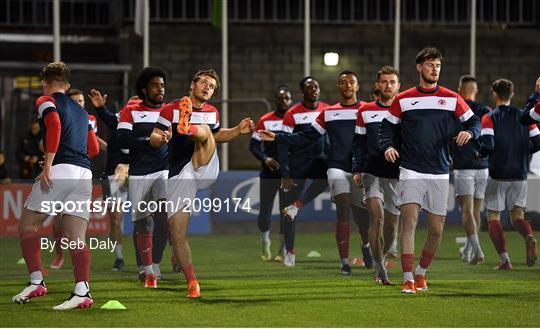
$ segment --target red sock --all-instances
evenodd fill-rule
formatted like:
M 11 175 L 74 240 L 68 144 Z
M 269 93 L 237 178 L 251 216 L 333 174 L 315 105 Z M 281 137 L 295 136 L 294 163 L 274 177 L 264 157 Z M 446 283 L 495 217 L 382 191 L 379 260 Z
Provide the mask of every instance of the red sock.
M 405 272 L 413 272 L 414 262 L 414 254 L 401 254 L 401 259 L 402 271 Z
M 339 255 L 341 259 L 348 258 L 349 256 L 349 238 L 350 234 L 349 223 L 347 222 L 340 221 L 338 220 L 336 224 L 336 240 L 338 247 Z
M 42 270 L 41 255 L 40 242 L 36 232 L 19 232 L 20 239 L 20 243 L 22 252 L 29 274 L 33 272 Z
M 152 234 L 142 234 L 138 233 L 137 236 L 137 248 L 139 252 L 141 263 L 143 266 L 147 266 L 152 265 L 152 250 L 153 246 L 152 241 Z
M 89 283 L 90 271 L 90 252 L 87 246 L 85 244 L 84 248 L 80 249 L 78 248 L 70 249 L 70 253 L 72 261 L 75 280 L 75 282 L 85 281 Z
M 299 209 L 303 207 L 303 204 L 301 200 L 296 200 L 294 204 L 298 209 L 299 207 Z
M 531 226 L 529 222 L 523 219 L 515 219 L 513 225 L 514 229 L 520 233 L 523 237 L 526 237 L 528 235 L 532 235 L 533 233 Z
M 192 264 L 184 268 L 182 268 L 182 271 L 187 281 L 195 281 L 197 280 L 195 274 L 194 269 Z
M 502 227 L 502 226 L 499 220 L 490 220 L 492 221 L 488 221 L 489 231 L 490 237 L 499 255 L 500 254 L 506 252 L 507 252 L 507 245 L 504 233 Z
M 53 237 L 56 243 L 55 244 L 55 253 L 58 255 L 62 255 L 63 251 L 61 247 L 61 240 L 63 236 L 63 232 L 62 228 L 60 224 L 54 221 L 52 231 L 53 229 Z
M 421 256 L 421 258 L 419 264 L 421 268 L 426 269 L 431 263 L 435 255 L 429 251 L 423 250 Z

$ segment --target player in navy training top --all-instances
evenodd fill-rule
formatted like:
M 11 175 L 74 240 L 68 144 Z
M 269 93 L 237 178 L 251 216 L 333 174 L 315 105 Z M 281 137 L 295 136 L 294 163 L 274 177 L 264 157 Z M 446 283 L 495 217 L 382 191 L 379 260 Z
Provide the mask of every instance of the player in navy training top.
M 42 172 L 38 177 L 26 201 L 19 230 L 22 253 L 30 276 L 30 284 L 11 300 L 16 303 L 26 303 L 32 298 L 42 296 L 48 292 L 43 280 L 40 241 L 36 233 L 41 227 L 48 216 L 58 214 L 48 203 L 52 201 L 59 202 L 63 205 L 73 204 L 75 209 L 66 207 L 62 212 L 62 228 L 69 242 L 75 280 L 74 293 L 63 303 L 54 307 L 55 310 L 64 310 L 76 308 L 88 308 L 94 303 L 89 292 L 90 254 L 88 247 L 84 244 L 89 215 L 88 203 L 91 202 L 92 190 L 92 177 L 89 158 L 98 154 L 99 150 L 97 139 L 88 121 L 88 114 L 76 103 L 64 94 L 69 87 L 70 69 L 62 62 L 53 62 L 46 65 L 41 74 L 42 80 L 43 94 L 36 102 L 36 108 L 40 121 L 45 128 L 44 137 L 45 158 Z M 80 240 L 84 245 L 79 245 Z
M 356 95 L 359 89 L 358 81 L 355 73 L 350 71 L 344 71 L 339 74 L 337 86 L 341 97 L 341 102 L 322 110 L 308 130 L 286 135 L 277 135 L 268 131 L 260 131 L 262 139 L 290 145 L 301 145 L 328 133 L 330 143 L 327 160 L 327 172 L 332 200 L 337 206 L 336 240 L 342 265 L 341 275 L 351 275 L 351 269 L 349 261 L 349 238 L 350 232 L 349 223 L 352 211 L 354 220 L 359 227 L 363 244 L 362 249 L 366 267 L 373 267 L 373 260 L 369 243 L 369 222 L 361 209 L 362 203 L 362 193 L 360 188 L 353 183 L 352 176 L 352 145 L 358 108 L 366 102 L 358 101 Z
M 255 131 L 252 135 L 249 148 L 252 154 L 261 162 L 260 183 L 260 203 L 258 218 L 258 227 L 261 233 L 261 259 L 269 262 L 272 258 L 270 249 L 271 243 L 269 235 L 273 205 L 276 194 L 279 190 L 279 208 L 282 209 L 285 205 L 285 192 L 280 188 L 281 182 L 280 164 L 277 160 L 278 156 L 277 145 L 273 142 L 262 142 L 258 134 Z M 274 132 L 282 132 L 282 127 L 283 119 L 292 103 L 292 96 L 288 87 L 284 85 L 278 87 L 275 93 L 274 98 L 276 108 L 274 111 L 267 113 L 260 118 L 255 129 L 258 130 L 266 129 Z M 283 220 L 280 221 L 280 233 L 283 234 Z M 281 253 L 282 247 L 278 253 Z
M 133 214 L 132 218 L 137 234 L 136 243 L 146 279 L 145 288 L 156 288 L 160 272 L 159 266 L 168 237 L 168 226 L 166 212 L 163 206 L 155 208 L 146 206 L 151 202 L 155 202 L 162 206 L 166 199 L 167 190 L 166 183 L 168 175 L 168 147 L 155 148 L 150 145 L 150 137 L 163 105 L 165 90 L 166 76 L 165 72 L 158 68 L 148 67 L 139 72 L 135 85 L 136 93 L 142 102 L 130 102 L 121 110 L 121 114 L 117 129 L 117 141 L 120 149 L 129 149 L 129 194 L 133 207 Z
M 510 218 L 515 230 L 519 232 L 525 240 L 526 250 L 526 262 L 528 266 L 533 266 L 537 259 L 537 241 L 534 237 L 531 225 L 524 218 L 527 194 L 527 176 L 529 168 L 530 156 L 540 149 L 540 132 L 536 124 L 525 126 L 520 123 L 522 111 L 510 105 L 510 101 L 514 94 L 513 82 L 505 79 L 498 79 L 492 85 L 493 96 L 496 106 L 493 112 L 482 117 L 481 147 L 478 153 L 481 158 L 489 155 L 489 178 L 486 190 L 486 206 L 488 213 L 489 234 L 501 260 L 495 269 L 502 270 L 507 270 L 512 268 L 506 247 L 506 239 L 500 223 L 500 214 L 506 207 L 510 213 Z
M 63 236 L 63 232 L 61 226 L 61 216 L 56 216 L 53 221 L 52 228 L 53 233 L 53 237 L 55 241 L 55 256 L 53 260 L 49 266 L 53 269 L 58 269 L 62 267 L 64 261 L 63 252 L 61 241 Z M 85 101 L 83 93 L 80 89 L 70 88 L 66 94 L 70 98 L 84 109 L 86 110 L 85 105 Z M 98 136 L 97 137 L 98 130 L 96 117 L 88 113 L 89 123 L 97 138 L 99 146 L 100 151 L 107 151 L 107 143 Z
M 477 159 L 476 154 L 480 148 L 480 140 L 472 140 L 461 147 L 452 142 L 452 164 L 454 176 L 454 186 L 461 213 L 463 225 L 467 236 L 467 241 L 464 247 L 460 248 L 462 261 L 475 265 L 483 261 L 484 255 L 480 245 L 478 234 L 481 222 L 480 213 L 483 208 L 483 204 L 487 182 L 488 172 L 488 166 L 487 159 Z M 458 91 L 479 121 L 486 114 L 490 112 L 490 108 L 482 104 L 475 102 L 475 98 L 478 91 L 477 82 L 475 77 L 468 75 L 460 77 Z
M 401 260 L 404 279 L 402 292 L 414 294 L 418 290 L 427 290 L 425 272 L 435 255 L 441 239 L 447 208 L 449 181 L 450 156 L 449 151 L 450 143 L 457 143 L 460 147 L 470 140 L 478 138 L 480 127 L 479 121 L 462 98 L 456 93 L 437 85 L 441 68 L 442 56 L 438 49 L 428 47 L 420 51 L 416 58 L 416 66 L 420 79 L 419 85 L 397 95 L 392 104 L 388 115 L 383 121 L 380 131 L 381 150 L 385 152 L 385 158 L 392 163 L 401 158 L 398 191 L 402 225 L 401 252 Z M 428 236 L 424 245 L 420 262 L 413 278 L 414 250 L 414 235 L 420 209 L 427 210 L 427 220 Z M 399 127 L 401 136 L 401 151 L 395 149 L 393 137 L 394 130 Z M 454 137 L 456 117 L 466 129 Z
M 383 66 L 377 73 L 375 86 L 378 92 L 378 100 L 363 105 L 359 109 L 356 122 L 355 135 L 353 143 L 353 178 L 356 186 L 363 186 L 363 200 L 367 207 L 370 219 L 370 225 L 369 236 L 375 264 L 375 281 L 384 285 L 390 285 L 385 264 L 385 258 L 397 236 L 398 217 L 400 213 L 396 206 L 398 199 L 396 190 L 399 173 L 398 163 L 388 163 L 379 148 L 379 128 L 382 121 L 386 116 L 394 98 L 398 92 L 400 87 L 398 71 L 390 66 Z
M 188 285 L 188 298 L 200 298 L 200 289 L 193 266 L 187 236 L 191 207 L 196 198 L 197 190 L 206 189 L 214 183 L 219 173 L 219 161 L 215 144 L 228 142 L 239 136 L 252 133 L 255 127 L 253 121 L 249 118 L 245 118 L 236 126 L 232 128 L 220 128 L 219 113 L 215 107 L 207 103 L 219 89 L 219 77 L 214 69 L 198 71 L 192 79 L 190 86 L 190 95 L 165 105 L 159 116 L 151 136 L 151 145 L 157 148 L 164 147 L 167 143 L 170 151 L 170 170 L 168 184 L 167 201 L 173 203 L 173 207 L 167 209 L 174 255 L 180 264 Z
M 98 116 L 105 124 L 109 129 L 109 135 L 107 147 L 107 159 L 105 172 L 106 178 L 104 190 L 104 198 L 111 197 L 118 203 L 122 203 L 127 200 L 127 188 L 126 184 L 129 165 L 129 150 L 121 150 L 116 140 L 116 135 L 120 114 L 109 111 L 105 105 L 107 97 L 107 95 L 102 95 L 101 92 L 95 89 L 91 89 L 88 96 L 95 109 Z M 117 271 L 121 270 L 124 265 L 121 240 L 122 236 L 123 213 L 117 210 L 118 207 L 111 207 L 108 211 L 110 222 L 110 239 L 116 243 L 114 249 L 115 258 L 112 270 Z M 154 239 L 158 236 L 154 235 Z
M 294 250 L 296 226 L 295 219 L 300 209 L 326 190 L 328 185 L 326 173 L 327 169 L 325 160 L 326 136 L 321 136 L 304 144 L 290 147 L 286 144 L 276 143 L 282 177 L 282 187 L 286 194 L 286 207 L 281 208 L 286 220 L 283 224 L 283 232 L 285 248 L 284 253 L 280 252 L 279 258 L 283 257 L 284 266 L 295 266 L 295 254 Z M 295 105 L 286 113 L 283 122 L 283 134 L 289 134 L 309 129 L 319 114 L 328 104 L 319 101 L 320 91 L 319 83 L 313 76 L 303 77 L 299 84 L 303 95 L 303 101 Z M 308 177 L 312 181 L 304 191 Z

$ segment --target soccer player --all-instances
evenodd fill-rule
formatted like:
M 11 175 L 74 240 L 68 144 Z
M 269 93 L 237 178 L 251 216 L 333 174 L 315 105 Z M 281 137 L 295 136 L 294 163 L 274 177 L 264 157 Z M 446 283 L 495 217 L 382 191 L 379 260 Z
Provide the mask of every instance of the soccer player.
M 514 87 L 511 81 L 504 79 L 498 79 L 492 85 L 492 93 L 496 108 L 490 113 L 482 118 L 481 142 L 480 157 L 489 156 L 489 178 L 486 190 L 486 207 L 488 211 L 488 220 L 490 237 L 501 260 L 495 270 L 511 270 L 512 266 L 508 254 L 505 236 L 500 223 L 500 214 L 507 206 L 514 229 L 520 233 L 525 240 L 526 250 L 526 262 L 528 266 L 533 266 L 537 259 L 537 241 L 534 237 L 531 226 L 524 218 L 527 193 L 527 175 L 529 168 L 530 155 L 540 150 L 540 131 L 535 124 L 525 126 L 520 124 L 521 111 L 517 108 L 509 105 L 514 94 Z
M 55 256 L 53 260 L 50 265 L 50 268 L 55 269 L 59 269 L 63 266 L 64 259 L 61 241 L 63 234 L 60 216 L 55 216 L 52 229 L 53 233 L 53 237 L 55 241 Z M 70 88 L 66 94 L 70 98 L 78 104 L 85 110 L 85 101 L 83 93 L 78 89 Z M 100 150 L 107 150 L 107 143 L 98 136 L 97 135 L 98 128 L 97 127 L 97 121 L 94 115 L 88 114 L 90 124 L 98 140 Z
M 456 93 L 438 85 L 442 59 L 439 49 L 428 47 L 421 50 L 416 57 L 416 69 L 419 74 L 419 85 L 398 94 L 392 104 L 388 115 L 382 122 L 380 133 L 380 145 L 387 161 L 394 163 L 400 158 L 400 172 L 398 186 L 399 203 L 401 214 L 401 261 L 404 277 L 402 293 L 415 294 L 417 290 L 428 290 L 425 276 L 426 270 L 431 263 L 440 243 L 446 215 L 449 189 L 450 143 L 454 142 L 461 147 L 471 139 L 477 139 L 480 131 L 479 121 L 462 98 Z M 428 235 L 424 244 L 419 264 L 413 278 L 414 250 L 414 239 L 419 213 L 422 208 L 427 212 L 427 223 Z M 452 138 L 457 117 L 466 130 L 460 132 L 453 142 Z M 401 140 L 401 149 L 399 153 L 393 139 L 396 128 L 400 128 Z
M 111 197 L 116 204 L 122 203 L 127 200 L 127 186 L 126 182 L 129 165 L 129 150 L 123 150 L 118 146 L 117 139 L 117 129 L 120 113 L 114 113 L 108 110 L 105 106 L 107 95 L 102 95 L 101 92 L 95 89 L 91 89 L 88 96 L 97 113 L 98 117 L 106 124 L 109 129 L 109 134 L 107 152 L 107 159 L 105 173 L 107 175 L 109 184 L 108 193 L 104 193 L 104 198 Z M 115 259 L 112 270 L 117 271 L 121 270 L 124 266 L 121 240 L 122 232 L 123 212 L 117 211 L 118 207 L 112 207 L 108 210 L 110 221 L 110 239 L 116 243 L 114 249 Z
M 521 117 L 521 123 L 525 125 L 530 125 L 536 123 L 540 123 L 540 76 L 536 81 L 535 87 L 535 91 L 531 95 L 528 100 L 527 104 L 525 107 Z
M 480 214 L 483 207 L 483 202 L 487 183 L 488 171 L 488 167 L 487 158 L 483 159 L 477 159 L 476 154 L 480 148 L 480 140 L 472 140 L 460 147 L 453 143 L 452 149 L 453 153 L 452 158 L 454 174 L 454 183 L 456 194 L 462 217 L 462 222 L 468 239 L 462 251 L 460 248 L 461 257 L 463 261 L 475 265 L 483 261 L 484 257 L 480 244 L 478 236 L 480 229 L 481 221 Z M 478 92 L 477 81 L 475 77 L 469 75 L 465 75 L 460 78 L 458 92 L 465 101 L 479 121 L 486 114 L 490 112 L 490 108 L 474 101 Z
M 170 150 L 169 157 L 170 170 L 168 182 L 167 200 L 173 203 L 175 207 L 167 207 L 173 250 L 175 257 L 180 264 L 188 286 L 188 298 L 200 298 L 200 287 L 196 277 L 192 262 L 191 252 L 187 239 L 188 226 L 190 218 L 191 204 L 195 200 L 197 191 L 210 187 L 217 178 L 219 171 L 219 161 L 216 148 L 216 143 L 228 142 L 239 136 L 252 133 L 254 129 L 254 122 L 249 118 L 245 118 L 236 126 L 232 128 L 220 128 L 218 109 L 207 103 L 219 89 L 219 75 L 212 69 L 198 71 L 192 78 L 189 97 L 185 96 L 180 100 L 174 101 L 166 105 L 161 112 L 151 137 L 151 143 L 155 148 L 166 147 L 167 142 Z
M 326 173 L 327 169 L 325 161 L 325 136 L 319 136 L 303 145 L 291 146 L 284 144 L 277 144 L 278 157 L 282 176 L 283 188 L 285 193 L 287 207 L 281 209 L 286 219 L 283 223 L 283 232 L 285 243 L 284 265 L 290 267 L 295 265 L 295 255 L 294 248 L 296 223 L 295 219 L 300 209 L 310 202 L 328 187 Z M 328 104 L 319 101 L 320 91 L 319 82 L 313 77 L 309 76 L 300 80 L 300 89 L 303 95 L 303 100 L 291 108 L 285 115 L 283 122 L 283 134 L 290 134 L 308 130 L 319 114 Z M 312 182 L 304 191 L 307 178 L 311 178 Z
M 54 62 L 46 65 L 41 73 L 43 93 L 36 102 L 36 110 L 41 124 L 45 127 L 44 138 L 45 157 L 42 172 L 38 177 L 26 201 L 19 228 L 21 248 L 30 277 L 30 284 L 11 300 L 16 303 L 26 303 L 32 298 L 47 294 L 47 289 L 43 280 L 40 241 L 37 232 L 47 217 L 55 212 L 46 202 L 57 201 L 63 205 L 87 203 L 91 201 L 92 187 L 92 175 L 89 158 L 99 153 L 97 138 L 89 124 L 88 115 L 81 107 L 64 94 L 69 88 L 70 69 L 64 62 Z M 89 291 L 90 263 L 90 252 L 85 242 L 85 238 L 89 215 L 89 208 L 82 206 L 70 211 L 66 207 L 61 215 L 61 222 L 65 240 L 69 245 L 75 279 L 75 290 L 67 300 L 52 309 L 61 310 L 92 307 L 93 301 Z
M 133 207 L 132 218 L 137 235 L 137 248 L 144 271 L 146 288 L 157 288 L 157 278 L 161 275 L 159 267 L 168 236 L 167 232 L 166 211 L 160 206 L 166 199 L 166 182 L 168 174 L 168 150 L 166 146 L 159 148 L 153 148 L 150 143 L 150 136 L 163 104 L 165 90 L 166 74 L 160 68 L 147 67 L 142 70 L 136 79 L 136 93 L 142 102 L 129 102 L 121 111 L 120 120 L 117 127 L 117 138 L 118 146 L 122 149 L 129 149 L 129 194 Z M 155 212 L 149 211 L 157 207 L 148 207 L 155 202 L 158 206 Z
M 385 264 L 385 256 L 392 246 L 397 236 L 398 217 L 400 213 L 396 205 L 398 201 L 396 190 L 399 173 L 399 163 L 390 163 L 385 160 L 384 156 L 379 150 L 379 129 L 382 121 L 386 116 L 391 105 L 400 87 L 398 71 L 390 66 L 383 66 L 377 73 L 377 79 L 375 85 L 379 96 L 378 100 L 362 105 L 359 110 L 357 115 L 355 135 L 353 143 L 353 179 L 357 187 L 363 185 L 363 200 L 367 207 L 370 219 L 369 239 L 373 254 L 375 266 L 375 281 L 384 285 L 390 285 Z M 399 145 L 398 136 L 395 136 L 395 145 Z
M 269 142 L 262 143 L 258 134 L 254 131 L 250 143 L 250 150 L 255 157 L 261 162 L 260 183 L 260 208 L 258 218 L 258 226 L 261 233 L 261 259 L 269 262 L 272 258 L 270 249 L 271 241 L 269 237 L 272 211 L 275 195 L 279 192 L 279 201 L 280 209 L 284 206 L 285 196 L 280 187 L 282 177 L 279 170 L 280 166 L 277 160 L 277 148 L 275 143 Z M 265 129 L 275 132 L 280 132 L 282 128 L 283 119 L 292 102 L 292 94 L 287 86 L 282 85 L 277 88 L 274 98 L 276 107 L 275 110 L 264 115 L 260 118 L 256 126 L 256 130 Z M 283 226 L 283 222 L 281 222 L 281 227 Z
M 358 108 L 365 103 L 358 100 L 356 95 L 359 89 L 358 79 L 355 73 L 351 71 L 344 71 L 339 74 L 337 88 L 340 93 L 340 102 L 321 111 L 309 129 L 291 134 L 286 134 L 277 135 L 272 132 L 263 130 L 259 132 L 263 140 L 276 142 L 291 145 L 303 145 L 327 133 L 330 141 L 327 162 L 327 173 L 332 199 L 337 209 L 336 240 L 341 261 L 341 275 L 351 275 L 351 268 L 349 260 L 349 239 L 350 231 L 349 224 L 352 210 L 354 220 L 361 230 L 367 232 L 369 228 L 369 222 L 361 219 L 362 194 L 360 188 L 353 183 L 352 176 L 352 145 Z M 366 237 L 362 236 L 363 248 L 368 248 L 370 253 L 368 233 Z

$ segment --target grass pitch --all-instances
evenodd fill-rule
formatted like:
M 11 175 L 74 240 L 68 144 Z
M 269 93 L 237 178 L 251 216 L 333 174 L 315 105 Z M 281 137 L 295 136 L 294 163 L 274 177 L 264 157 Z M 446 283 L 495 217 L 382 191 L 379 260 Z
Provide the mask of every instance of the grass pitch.
M 530 268 L 525 265 L 524 240 L 515 232 L 507 232 L 510 257 L 514 266 L 513 271 L 493 271 L 498 258 L 486 232 L 481 232 L 481 241 L 487 260 L 476 267 L 460 262 L 455 237 L 463 235 L 463 229 L 446 227 L 442 246 L 427 273 L 429 291 L 411 295 L 400 295 L 401 272 L 398 260 L 389 277 L 395 286 L 378 286 L 372 282 L 372 270 L 354 267 L 352 278 L 339 275 L 339 264 L 334 234 L 298 234 L 297 239 L 297 265 L 293 269 L 274 262 L 264 263 L 259 258 L 259 235 L 218 235 L 190 238 L 192 250 L 203 297 L 199 300 L 187 300 L 184 279 L 170 269 L 170 249 L 166 249 L 161 271 L 166 277 L 155 290 L 144 289 L 142 283 L 137 280 L 131 239 L 126 237 L 123 245 L 126 268 L 120 273 L 111 272 L 114 255 L 106 251 L 92 251 L 91 288 L 95 303 L 92 309 L 58 312 L 50 309 L 68 297 L 73 287 L 69 254 L 62 270 L 51 270 L 46 279 L 49 293 L 44 297 L 34 299 L 27 305 L 11 304 L 11 297 L 23 288 L 28 279 L 25 266 L 15 264 L 21 255 L 17 239 L 0 239 L 0 313 L 1 327 L 276 327 L 537 327 L 540 322 L 540 265 Z M 109 300 L 120 300 L 128 310 L 103 310 L 99 308 Z M 359 237 L 355 233 L 351 238 L 351 257 L 360 256 Z M 417 235 L 417 253 L 425 237 L 425 230 L 418 230 Z M 322 254 L 322 258 L 306 258 L 307 252 L 315 250 Z M 48 265 L 52 259 L 52 254 L 43 252 L 44 265 Z M 273 236 L 272 252 L 276 251 L 279 240 L 277 236 Z

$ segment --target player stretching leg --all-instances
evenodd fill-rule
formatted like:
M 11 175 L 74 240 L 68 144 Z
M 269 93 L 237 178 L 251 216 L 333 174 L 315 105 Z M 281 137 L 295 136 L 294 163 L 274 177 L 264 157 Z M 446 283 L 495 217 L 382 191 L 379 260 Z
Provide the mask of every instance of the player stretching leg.
M 11 300 L 16 303 L 26 303 L 32 298 L 47 294 L 47 289 L 43 280 L 40 241 L 37 232 L 46 218 L 55 213 L 45 203 L 49 201 L 57 201 L 64 204 L 90 201 L 92 192 L 92 176 L 89 157 L 99 154 L 98 141 L 89 123 L 87 112 L 64 94 L 69 87 L 70 69 L 62 62 L 48 63 L 41 73 L 43 94 L 35 103 L 38 116 L 45 129 L 44 137 L 45 157 L 43 170 L 34 185 L 24 208 L 19 229 L 21 249 L 30 277 L 30 284 Z M 89 217 L 88 209 L 84 207 L 71 212 L 65 211 L 61 214 L 61 223 L 64 237 L 69 244 L 75 280 L 75 290 L 67 300 L 52 309 L 61 310 L 92 307 L 93 302 L 89 289 L 90 265 L 90 251 L 84 241 Z
M 402 292 L 412 294 L 419 290 L 428 290 L 425 274 L 435 255 L 441 240 L 447 208 L 449 188 L 450 141 L 447 136 L 452 136 L 455 128 L 455 122 L 457 118 L 467 130 L 461 131 L 454 141 L 460 146 L 479 136 L 480 123 L 463 99 L 456 93 L 437 85 L 441 68 L 442 54 L 435 48 L 425 48 L 416 56 L 416 68 L 420 77 L 419 85 L 397 95 L 389 110 L 389 114 L 383 121 L 380 132 L 380 143 L 386 159 L 394 164 L 399 157 L 401 160 L 398 187 L 399 202 L 401 213 L 401 260 L 404 277 Z M 413 276 L 415 231 L 420 209 L 426 210 L 428 235 L 423 248 L 419 264 Z M 397 128 L 400 128 L 401 140 L 401 152 L 397 151 L 393 138 Z
M 396 69 L 384 65 L 377 73 L 377 81 L 375 85 L 378 91 L 379 100 L 361 106 L 358 113 L 356 123 L 356 133 L 353 144 L 353 178 L 357 187 L 363 185 L 364 201 L 367 207 L 370 219 L 369 235 L 375 266 L 375 281 L 384 285 L 390 285 L 385 264 L 385 257 L 396 239 L 399 211 L 396 206 L 398 199 L 396 190 L 399 173 L 399 163 L 388 163 L 379 149 L 379 130 L 381 122 L 388 113 L 388 110 L 400 88 L 399 73 Z M 399 144 L 398 140 L 395 144 Z
M 325 135 L 313 140 L 309 140 L 307 144 L 289 147 L 285 144 L 277 144 L 278 159 L 282 176 L 282 189 L 285 193 L 287 207 L 281 208 L 286 220 L 283 223 L 283 231 L 285 242 L 284 266 L 295 266 L 295 253 L 294 248 L 296 223 L 295 219 L 301 207 L 309 203 L 321 193 L 325 191 L 328 185 L 327 181 L 325 157 Z M 285 115 L 283 122 L 283 134 L 289 134 L 309 129 L 318 115 L 328 104 L 319 101 L 320 91 L 319 82 L 313 77 L 309 76 L 300 80 L 300 86 L 303 96 L 303 101 L 293 106 Z M 313 180 L 303 192 L 308 177 Z
M 166 197 L 166 183 L 168 172 L 168 148 L 164 147 L 157 149 L 151 146 L 149 140 L 163 104 L 166 78 L 165 72 L 160 69 L 148 67 L 141 71 L 136 82 L 136 92 L 142 102 L 129 102 L 121 111 L 120 120 L 117 127 L 117 142 L 121 149 L 129 149 L 129 194 L 133 207 L 133 218 L 135 230 L 137 234 L 137 248 L 145 273 L 145 288 L 157 288 L 157 276 L 160 274 L 156 265 L 161 261 L 161 257 L 166 244 L 168 235 L 165 209 L 158 207 L 157 211 L 151 213 L 148 206 L 150 202 L 162 203 Z M 154 243 L 153 236 L 160 236 L 158 243 Z
M 452 158 L 454 171 L 454 180 L 457 199 L 461 212 L 463 225 L 467 236 L 467 241 L 463 249 L 460 249 L 461 257 L 463 261 L 475 265 L 483 261 L 484 257 L 478 237 L 480 229 L 481 221 L 480 214 L 482 210 L 488 174 L 488 166 L 487 159 L 477 159 L 476 154 L 480 148 L 480 140 L 472 140 L 461 148 L 453 144 L 452 150 L 453 154 Z M 458 91 L 479 120 L 491 110 L 487 107 L 474 101 L 478 90 L 476 78 L 467 75 L 461 77 L 459 83 Z
M 155 148 L 164 147 L 168 142 L 170 170 L 169 174 L 167 199 L 174 204 L 173 209 L 167 209 L 174 255 L 179 262 L 188 285 L 188 298 L 200 298 L 200 289 L 193 267 L 190 248 L 187 239 L 187 234 L 190 217 L 190 205 L 196 197 L 196 191 L 210 187 L 217 178 L 219 171 L 219 161 L 216 149 L 216 143 L 228 142 L 239 136 L 253 132 L 254 128 L 253 120 L 247 118 L 243 119 L 237 127 L 220 129 L 218 109 L 207 103 L 219 88 L 219 78 L 215 70 L 205 70 L 197 73 L 192 79 L 189 97 L 184 97 L 179 101 L 175 101 L 166 105 L 161 112 L 151 137 L 151 143 Z
M 258 218 L 258 227 L 261 232 L 261 259 L 265 261 L 270 261 L 272 257 L 270 249 L 271 243 L 270 236 L 270 230 L 272 210 L 276 193 L 279 191 L 279 209 L 283 208 L 285 199 L 284 192 L 280 189 L 281 179 L 281 175 L 279 169 L 280 165 L 277 160 L 277 148 L 275 143 L 269 142 L 262 143 L 258 133 L 253 133 L 250 143 L 250 150 L 255 157 L 261 162 L 260 183 L 260 208 Z M 263 115 L 259 120 L 256 126 L 256 130 L 263 129 L 278 132 L 282 130 L 282 126 L 283 118 L 292 103 L 292 94 L 287 86 L 282 85 L 277 88 L 275 95 L 275 100 L 276 110 Z M 280 226 L 283 226 L 283 218 L 281 218 Z
M 358 101 L 356 95 L 359 89 L 358 81 L 355 73 L 350 71 L 343 71 L 338 78 L 338 88 L 341 98 L 340 102 L 321 111 L 308 130 L 286 135 L 285 134 L 277 135 L 268 131 L 260 131 L 261 138 L 266 141 L 271 141 L 291 145 L 302 145 L 325 134 L 329 135 L 330 144 L 327 161 L 328 173 L 328 178 L 332 199 L 337 208 L 336 241 L 341 261 L 341 275 L 351 275 L 351 268 L 349 260 L 349 241 L 350 231 L 349 224 L 352 210 L 354 220 L 359 227 L 363 227 L 363 222 L 367 222 L 364 241 L 368 241 L 369 222 L 361 219 L 358 214 L 362 211 L 358 209 L 362 204 L 362 194 L 360 188 L 353 183 L 352 176 L 352 145 L 358 109 L 365 102 Z
M 500 262 L 495 269 L 500 270 L 507 270 L 512 269 L 506 246 L 506 239 L 500 223 L 500 212 L 507 207 L 515 230 L 519 232 L 525 240 L 526 248 L 526 262 L 528 266 L 533 266 L 537 259 L 537 241 L 534 237 L 531 226 L 524 217 L 527 193 L 527 174 L 529 170 L 530 155 L 540 150 L 540 132 L 537 126 L 533 124 L 527 127 L 520 124 L 521 111 L 509 104 L 514 94 L 513 82 L 505 79 L 499 79 L 493 83 L 492 88 L 496 109 L 482 118 L 481 145 L 479 156 L 484 157 L 489 155 L 489 179 L 486 191 L 486 207 L 488 211 L 488 220 L 490 236 L 500 258 Z

